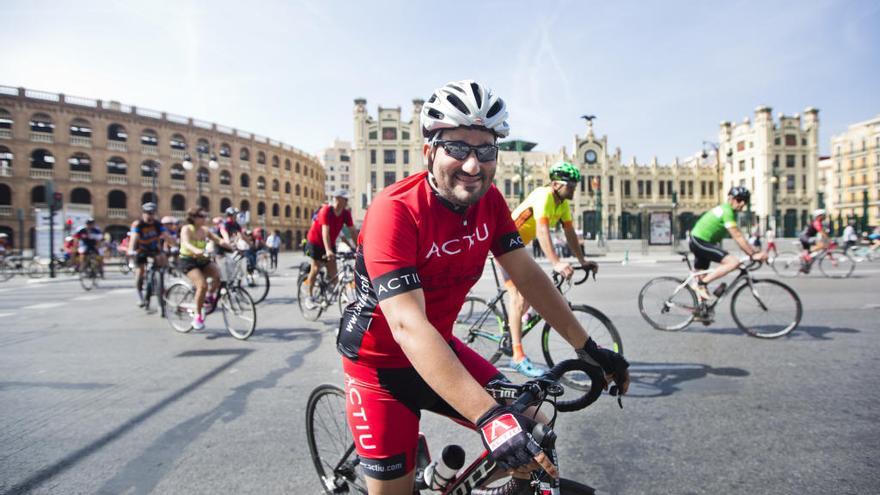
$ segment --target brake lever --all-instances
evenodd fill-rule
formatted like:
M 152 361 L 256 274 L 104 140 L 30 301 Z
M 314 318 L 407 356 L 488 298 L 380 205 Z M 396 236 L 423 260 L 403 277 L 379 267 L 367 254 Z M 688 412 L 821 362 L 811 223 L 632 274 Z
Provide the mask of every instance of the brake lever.
M 620 409 L 623 409 L 622 401 L 622 397 L 623 395 L 620 391 L 619 387 L 616 385 L 612 385 L 609 390 L 609 392 L 611 396 L 615 396 Z

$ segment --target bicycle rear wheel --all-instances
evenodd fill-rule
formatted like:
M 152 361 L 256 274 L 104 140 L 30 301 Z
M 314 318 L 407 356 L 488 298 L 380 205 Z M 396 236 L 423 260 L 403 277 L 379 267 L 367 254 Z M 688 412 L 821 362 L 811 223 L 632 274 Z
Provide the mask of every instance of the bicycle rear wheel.
M 266 299 L 270 286 L 270 281 L 268 273 L 260 267 L 254 267 L 253 269 L 244 273 L 242 281 L 242 286 L 249 294 L 256 305 Z
M 252 299 L 246 291 L 234 287 L 228 289 L 225 294 L 221 299 L 220 305 L 226 329 L 233 337 L 240 340 L 244 340 L 250 337 L 255 330 L 256 322 L 256 309 Z
M 476 297 L 467 297 L 455 321 L 453 328 L 453 334 L 466 345 L 471 348 L 491 363 L 495 363 L 502 354 L 500 346 L 504 321 L 503 315 L 496 309 L 489 306 L 483 299 Z
M 344 310 L 349 304 L 357 299 L 356 287 L 353 272 L 344 271 L 340 273 L 340 283 L 338 299 L 338 304 L 341 315 Z
M 771 268 L 781 277 L 792 278 L 797 276 L 801 273 L 802 265 L 802 259 L 800 254 L 792 251 L 784 251 L 775 257 L 770 264 Z
M 13 277 L 15 274 L 14 268 L 5 260 L 0 260 L 0 281 L 6 281 Z
M 164 297 L 166 308 L 166 318 L 173 329 L 181 333 L 186 333 L 192 330 L 192 320 L 196 313 L 195 293 L 195 289 L 182 281 L 178 281 L 169 286 L 165 292 Z
M 684 280 L 673 277 L 659 277 L 649 281 L 640 291 L 638 300 L 639 310 L 645 320 L 656 329 L 668 331 L 679 330 L 686 327 L 693 321 L 695 312 L 698 306 L 697 296 L 692 289 L 685 284 Z
M 314 389 L 308 398 L 306 414 L 306 432 L 310 454 L 324 491 L 328 495 L 343 493 L 352 493 L 367 494 L 366 481 L 359 465 L 359 459 L 355 451 L 354 440 L 347 425 L 345 395 L 342 389 L 334 385 L 324 384 Z
M 855 266 L 854 260 L 847 254 L 840 250 L 827 251 L 819 260 L 819 267 L 821 271 L 826 277 L 833 278 L 846 278 L 850 277 L 854 270 Z
M 776 338 L 786 335 L 795 329 L 801 320 L 803 311 L 801 302 L 796 292 L 784 283 L 771 279 L 752 280 L 751 286 L 746 282 L 736 289 L 731 299 L 731 314 L 738 327 L 749 335 L 760 338 Z
M 320 272 L 315 282 L 316 287 L 313 288 L 313 294 L 310 299 L 309 292 L 309 285 L 307 282 L 307 276 L 301 275 L 299 278 L 297 294 L 298 304 L 301 312 L 306 319 L 311 321 L 315 321 L 319 318 L 325 307 L 323 303 L 324 293 L 321 288 L 323 274 Z
M 27 265 L 27 273 L 30 278 L 38 278 L 42 277 L 43 273 L 43 268 L 39 261 L 35 260 L 31 260 Z
M 619 333 L 609 318 L 603 313 L 597 309 L 586 305 L 578 305 L 571 308 L 574 315 L 590 337 L 601 347 L 623 354 L 623 344 Z M 546 364 L 551 368 L 556 364 L 567 359 L 577 359 L 577 354 L 570 344 L 557 332 L 553 330 L 549 324 L 545 323 L 542 334 L 542 348 Z M 569 372 L 562 376 L 561 382 L 577 390 L 589 390 L 591 383 L 589 376 L 582 372 Z

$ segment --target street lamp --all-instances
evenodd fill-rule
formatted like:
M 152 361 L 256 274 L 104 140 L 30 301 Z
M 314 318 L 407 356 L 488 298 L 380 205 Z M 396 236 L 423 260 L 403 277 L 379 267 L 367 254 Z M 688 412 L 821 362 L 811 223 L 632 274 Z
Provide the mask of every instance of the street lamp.
M 198 195 L 196 204 L 199 206 L 203 206 L 201 201 L 202 197 L 202 185 L 203 181 L 207 181 L 209 177 L 205 177 L 202 172 L 202 166 L 203 156 L 208 155 L 210 151 L 208 145 L 204 144 L 199 144 L 196 149 L 199 166 L 199 170 L 197 172 L 197 187 Z M 211 152 L 208 164 L 210 170 L 217 170 L 219 166 L 216 155 Z M 192 163 L 191 156 L 187 153 L 182 164 L 183 168 L 188 171 L 194 169 L 194 164 Z

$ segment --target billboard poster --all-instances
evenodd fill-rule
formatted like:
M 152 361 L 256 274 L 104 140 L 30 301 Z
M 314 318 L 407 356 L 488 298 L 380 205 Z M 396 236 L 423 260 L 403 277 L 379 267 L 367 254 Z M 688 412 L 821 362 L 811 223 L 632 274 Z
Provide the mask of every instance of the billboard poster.
M 670 212 L 652 212 L 649 216 L 649 245 L 672 245 L 672 216 Z

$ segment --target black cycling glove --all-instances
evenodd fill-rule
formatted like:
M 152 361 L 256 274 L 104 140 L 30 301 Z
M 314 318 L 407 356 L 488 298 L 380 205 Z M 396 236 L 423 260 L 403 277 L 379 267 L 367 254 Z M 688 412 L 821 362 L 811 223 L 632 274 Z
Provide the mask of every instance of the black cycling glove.
M 621 379 L 629 366 L 628 362 L 622 355 L 610 350 L 599 347 L 592 338 L 588 338 L 583 348 L 576 351 L 579 358 L 591 365 L 600 367 L 606 374 L 613 374 L 616 379 Z
M 527 464 L 533 461 L 534 456 L 541 452 L 541 448 L 530 432 L 537 423 L 532 419 L 524 415 L 514 412 L 507 406 L 497 406 L 483 414 L 476 423 L 481 435 L 484 446 L 498 465 L 504 469 L 513 469 Z

